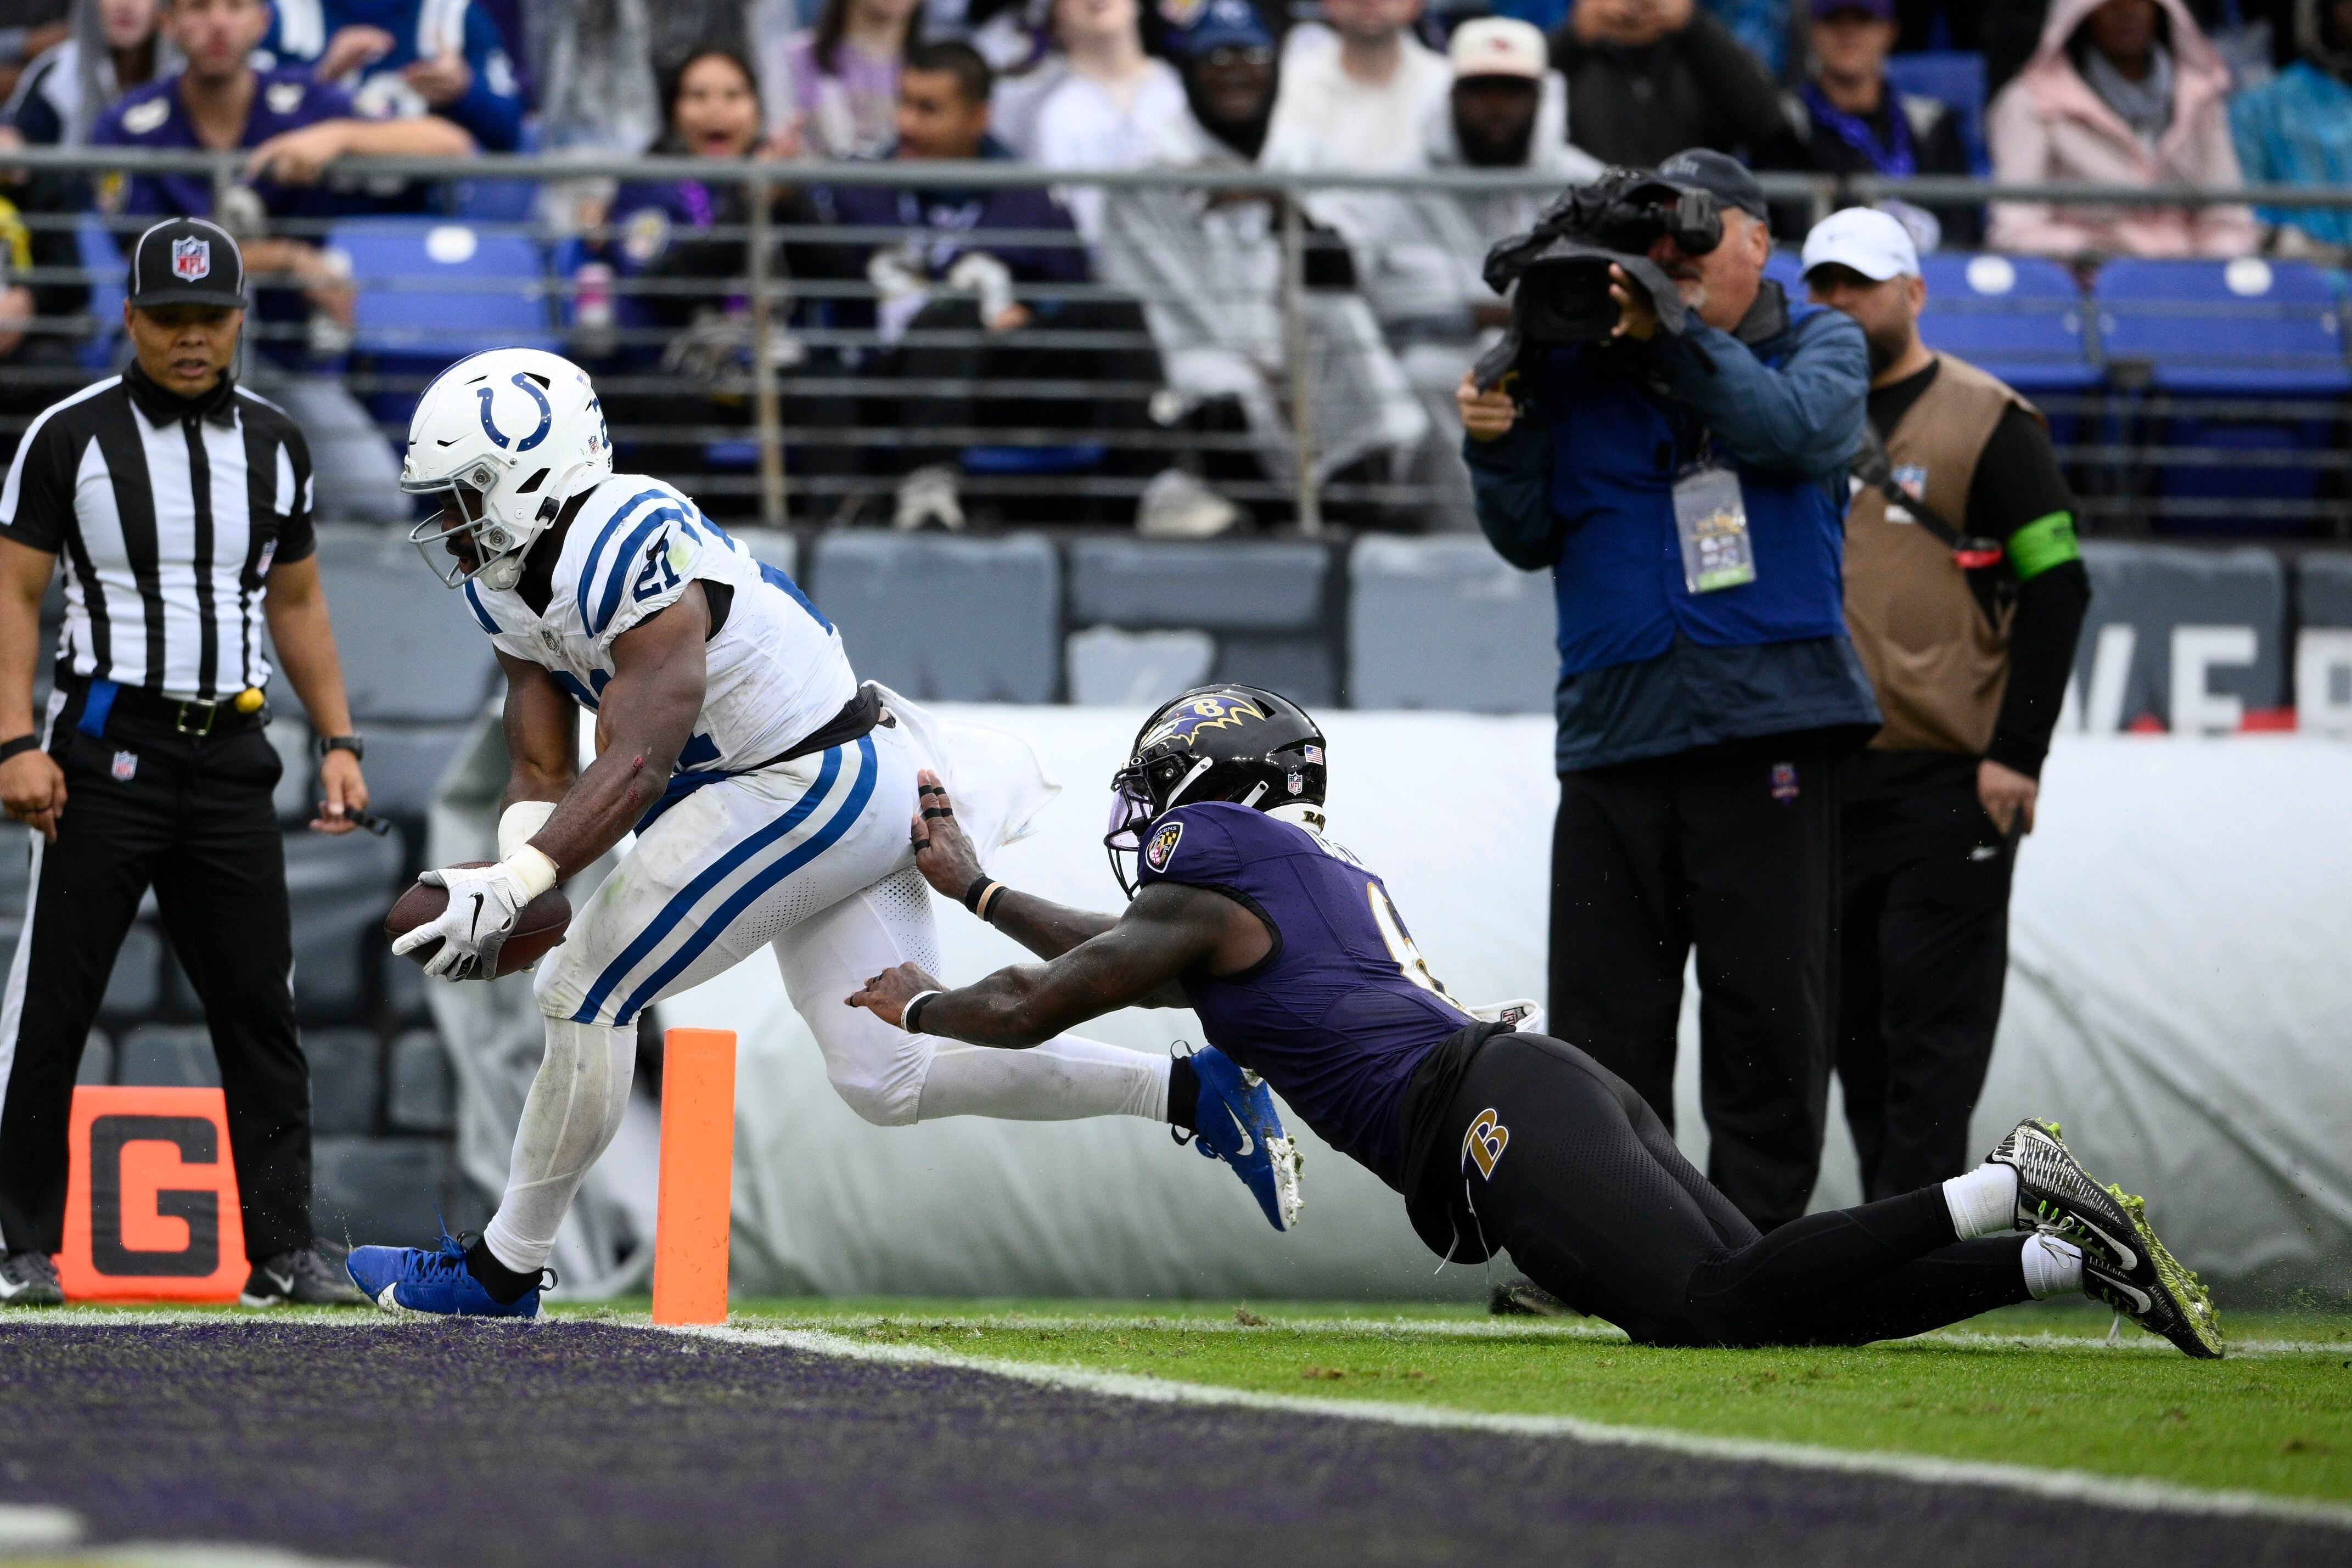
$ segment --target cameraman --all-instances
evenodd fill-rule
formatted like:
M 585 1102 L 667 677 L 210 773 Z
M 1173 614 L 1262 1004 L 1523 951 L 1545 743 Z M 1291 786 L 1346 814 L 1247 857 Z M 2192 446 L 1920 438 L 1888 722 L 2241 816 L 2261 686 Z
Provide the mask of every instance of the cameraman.
M 1880 716 L 1843 620 L 1841 557 L 1847 463 L 1863 427 L 1869 371 L 1863 332 L 1843 314 L 1790 300 L 1761 274 L 1769 248 L 1766 202 L 1753 176 L 1726 154 L 1693 149 L 1663 162 L 1656 177 L 1678 193 L 1706 193 L 1721 207 L 1721 240 L 1697 256 L 1663 236 L 1647 252 L 1686 304 L 1670 327 L 1623 266 L 1611 269 L 1617 322 L 1602 340 L 1525 350 L 1518 374 L 1483 394 L 1467 377 L 1457 392 L 1481 527 L 1507 560 L 1554 571 L 1560 653 L 1549 994 L 1554 1030 L 1633 1084 L 1669 1125 L 1685 958 L 1695 943 L 1701 987 L 1702 1103 L 1711 1136 L 1708 1177 L 1765 1230 L 1802 1215 L 1815 1178 L 1823 1126 L 1833 1011 L 1841 758 L 1874 732 Z

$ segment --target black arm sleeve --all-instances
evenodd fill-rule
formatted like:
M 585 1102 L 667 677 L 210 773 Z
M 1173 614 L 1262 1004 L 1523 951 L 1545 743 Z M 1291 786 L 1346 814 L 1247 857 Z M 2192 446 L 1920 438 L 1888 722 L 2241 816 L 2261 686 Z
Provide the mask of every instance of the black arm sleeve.
M 0 516 L 0 533 L 21 545 L 55 555 L 74 526 L 74 451 L 70 439 L 53 416 L 55 410 L 44 415 L 20 444 L 2 496 L 8 504 Z
M 2091 594 L 2087 572 L 2073 550 L 2071 520 L 2063 530 L 2065 542 L 2052 560 L 2045 518 L 2075 511 L 2075 503 L 2042 422 L 2012 405 L 1984 448 L 1969 489 L 1968 525 L 1970 531 L 2011 542 L 2011 560 L 2022 577 L 2010 637 L 2011 673 L 1987 758 L 2032 777 L 2038 777 L 2061 706 Z M 2043 527 L 2033 549 L 2019 550 L 2016 536 L 2037 524 Z
M 2021 586 L 2010 636 L 2010 675 L 1987 758 L 2038 779 L 2061 707 L 2092 592 L 2084 563 L 2078 559 L 2049 570 Z

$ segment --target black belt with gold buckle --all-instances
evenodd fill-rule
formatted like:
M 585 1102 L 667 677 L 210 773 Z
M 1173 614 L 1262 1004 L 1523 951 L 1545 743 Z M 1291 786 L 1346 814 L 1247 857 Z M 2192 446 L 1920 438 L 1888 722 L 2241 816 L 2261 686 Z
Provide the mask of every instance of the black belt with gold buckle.
M 219 716 L 220 709 L 231 706 L 226 702 L 192 699 L 171 705 L 169 698 L 163 700 L 175 710 L 172 718 L 173 727 L 181 734 L 200 738 L 209 735 Z M 200 721 L 192 722 L 190 716 L 202 709 Z
M 236 707 L 235 695 L 215 699 L 176 699 L 137 687 L 118 685 L 110 708 L 111 713 L 133 715 L 148 723 L 164 726 L 191 739 L 205 739 L 225 730 L 261 723 L 258 712 L 242 712 Z

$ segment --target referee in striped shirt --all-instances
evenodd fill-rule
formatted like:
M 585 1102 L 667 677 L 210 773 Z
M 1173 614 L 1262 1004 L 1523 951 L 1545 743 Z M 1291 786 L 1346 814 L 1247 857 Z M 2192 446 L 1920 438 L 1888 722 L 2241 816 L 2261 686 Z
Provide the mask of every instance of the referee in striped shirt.
M 62 1246 L 70 1098 L 80 1056 L 121 942 L 151 885 L 173 948 L 204 1005 L 219 1064 L 251 1271 L 243 1298 L 247 1305 L 363 1301 L 316 1244 L 310 1223 L 310 1084 L 292 1004 L 289 914 L 281 841 L 271 800 L 282 766 L 266 734 L 264 627 L 324 747 L 319 832 L 347 832 L 368 799 L 314 554 L 309 455 L 300 431 L 277 406 L 237 388 L 229 373 L 244 318 L 243 259 L 229 234 L 204 220 L 174 219 L 149 228 L 134 247 L 125 321 L 137 358 L 131 369 L 51 405 L 28 429 L 0 491 L 0 805 L 32 829 L 32 897 L 0 1004 L 0 1305 L 60 1301 L 51 1255 Z M 41 722 L 32 713 L 40 601 L 62 556 L 68 606 L 55 690 Z

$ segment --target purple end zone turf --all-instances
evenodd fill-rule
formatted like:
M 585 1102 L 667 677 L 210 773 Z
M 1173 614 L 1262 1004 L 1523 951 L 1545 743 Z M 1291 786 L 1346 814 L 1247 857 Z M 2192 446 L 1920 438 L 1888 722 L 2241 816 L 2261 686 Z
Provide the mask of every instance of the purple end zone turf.
M 2278 1521 L 2128 1513 L 1988 1491 L 1537 1439 L 1211 1407 L 1155 1406 L 1038 1387 L 961 1370 L 872 1364 L 592 1323 L 317 1326 L 247 1322 L 199 1325 L 25 1327 L 0 1332 L 0 1500 L 77 1509 L 99 1540 L 257 1542 L 331 1557 L 409 1564 L 1171 1564 L 1605 1563 L 1811 1568 L 1839 1563 L 2319 1562 L 2347 1548 L 2344 1533 Z

